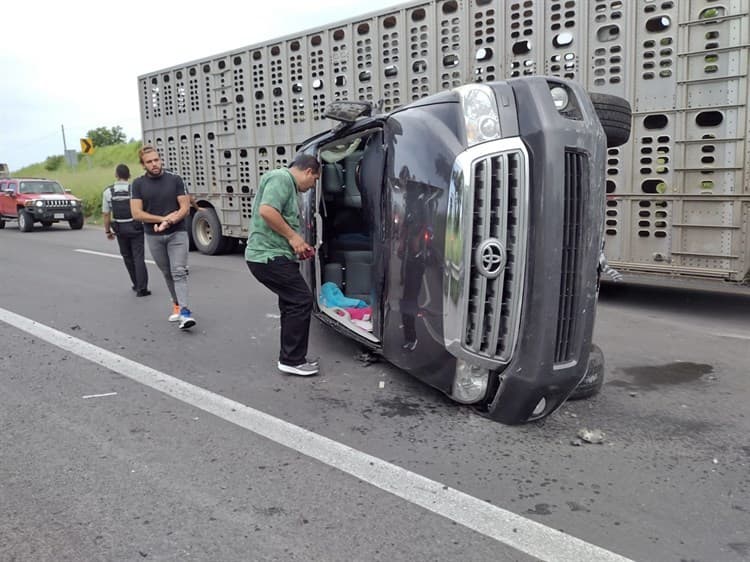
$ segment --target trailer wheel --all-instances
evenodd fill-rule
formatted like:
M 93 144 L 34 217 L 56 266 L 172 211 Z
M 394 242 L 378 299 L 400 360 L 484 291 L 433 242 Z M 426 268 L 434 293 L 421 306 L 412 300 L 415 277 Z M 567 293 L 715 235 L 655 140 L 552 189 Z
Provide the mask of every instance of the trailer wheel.
M 604 381 L 604 357 L 602 351 L 597 344 L 592 344 L 587 366 L 586 374 L 573 391 L 568 399 L 573 400 L 585 399 L 595 395 L 600 392 Z
M 224 237 L 221 233 L 222 231 L 221 224 L 215 211 L 210 208 L 205 208 L 200 212 L 195 214 L 192 218 L 192 236 L 196 249 L 202 253 L 208 255 L 216 255 L 222 253 L 225 246 Z
M 628 101 L 620 97 L 608 94 L 594 93 L 589 93 L 590 97 L 606 135 L 608 148 L 620 146 L 626 143 L 630 137 L 632 116 L 631 108 Z

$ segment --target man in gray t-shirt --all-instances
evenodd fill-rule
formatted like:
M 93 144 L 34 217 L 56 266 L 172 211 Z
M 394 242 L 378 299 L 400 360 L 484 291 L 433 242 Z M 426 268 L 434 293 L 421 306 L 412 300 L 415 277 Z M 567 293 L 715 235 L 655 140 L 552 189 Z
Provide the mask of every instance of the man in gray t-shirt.
M 196 324 L 188 305 L 188 260 L 189 242 L 185 219 L 190 211 L 190 199 L 181 176 L 165 172 L 159 153 L 151 146 L 143 146 L 138 153 L 145 170 L 145 174 L 134 181 L 131 203 L 131 209 L 134 218 L 143 222 L 151 255 L 162 273 L 173 300 L 173 310 L 169 318 L 169 322 L 179 322 L 179 328 L 183 330 L 189 329 Z

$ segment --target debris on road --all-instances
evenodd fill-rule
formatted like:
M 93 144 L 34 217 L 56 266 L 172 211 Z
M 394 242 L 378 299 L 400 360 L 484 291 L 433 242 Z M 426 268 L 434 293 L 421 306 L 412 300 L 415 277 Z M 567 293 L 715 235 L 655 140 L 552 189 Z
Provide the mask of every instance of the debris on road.
M 379 362 L 379 356 L 373 353 L 368 351 L 363 351 L 365 352 L 360 353 L 355 356 L 355 360 L 368 365 Z
M 591 430 L 586 428 L 581 428 L 577 433 L 578 438 L 585 442 L 595 444 L 602 444 L 605 439 L 605 435 L 603 431 L 596 429 Z

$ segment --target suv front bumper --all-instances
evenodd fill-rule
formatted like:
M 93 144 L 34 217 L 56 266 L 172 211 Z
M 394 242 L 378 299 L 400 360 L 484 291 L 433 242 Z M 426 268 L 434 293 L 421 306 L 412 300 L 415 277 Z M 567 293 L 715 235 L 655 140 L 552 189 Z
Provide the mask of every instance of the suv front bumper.
M 31 214 L 34 221 L 46 222 L 67 221 L 82 217 L 82 209 L 80 206 L 64 208 L 46 207 L 35 207 L 31 206 L 24 209 Z

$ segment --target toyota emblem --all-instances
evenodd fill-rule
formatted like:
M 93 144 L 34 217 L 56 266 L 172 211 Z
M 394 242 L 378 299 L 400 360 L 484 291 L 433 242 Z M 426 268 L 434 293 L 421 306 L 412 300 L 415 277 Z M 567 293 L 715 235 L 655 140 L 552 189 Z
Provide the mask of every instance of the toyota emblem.
M 506 263 L 506 252 L 502 243 L 497 238 L 490 238 L 481 243 L 477 249 L 475 256 L 476 265 L 480 273 L 487 278 L 494 279 L 498 277 L 504 270 Z

